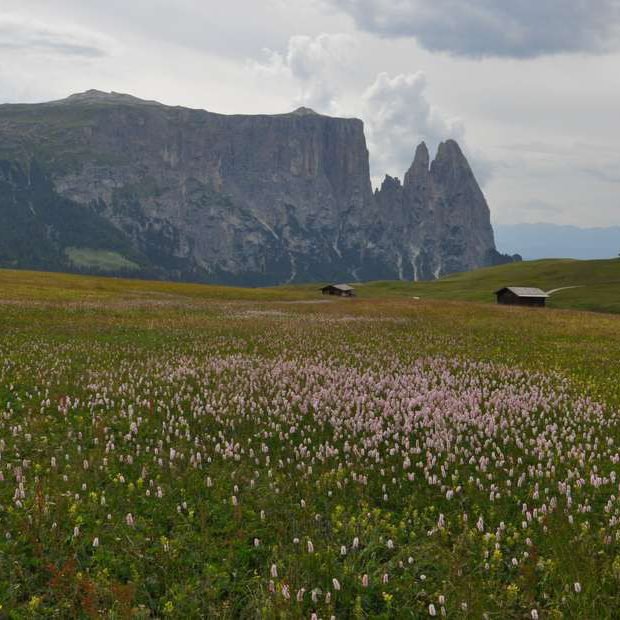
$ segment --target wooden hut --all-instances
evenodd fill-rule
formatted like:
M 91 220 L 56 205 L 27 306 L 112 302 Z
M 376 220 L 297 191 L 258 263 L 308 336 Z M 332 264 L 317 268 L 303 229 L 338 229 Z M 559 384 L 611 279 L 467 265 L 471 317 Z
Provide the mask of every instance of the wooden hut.
M 355 292 L 354 288 L 346 284 L 330 284 L 320 289 L 323 295 L 335 295 L 343 297 L 351 297 L 355 296 Z
M 545 307 L 546 299 L 550 296 L 540 289 L 532 287 L 504 287 L 495 292 L 498 304 L 507 305 L 513 305 L 539 307 Z

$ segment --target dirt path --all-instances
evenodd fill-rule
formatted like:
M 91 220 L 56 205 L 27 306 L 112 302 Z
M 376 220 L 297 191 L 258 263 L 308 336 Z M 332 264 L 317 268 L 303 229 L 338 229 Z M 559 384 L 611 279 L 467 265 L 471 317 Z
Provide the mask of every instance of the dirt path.
M 586 285 L 573 285 L 575 286 L 570 286 L 562 287 L 550 290 L 545 292 L 549 295 L 550 295 L 563 290 L 578 288 L 585 286 Z

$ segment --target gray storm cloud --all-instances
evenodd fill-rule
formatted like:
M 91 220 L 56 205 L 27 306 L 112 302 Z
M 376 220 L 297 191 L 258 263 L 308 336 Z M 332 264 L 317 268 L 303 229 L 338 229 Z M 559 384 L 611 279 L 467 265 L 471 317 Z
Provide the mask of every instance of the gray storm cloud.
M 323 0 L 323 2 L 349 14 L 361 29 L 385 37 L 413 37 L 423 47 L 431 51 L 441 51 L 463 57 L 500 57 L 531 58 L 550 54 L 575 52 L 602 53 L 619 48 L 620 42 L 620 2 L 616 0 L 370 0 Z

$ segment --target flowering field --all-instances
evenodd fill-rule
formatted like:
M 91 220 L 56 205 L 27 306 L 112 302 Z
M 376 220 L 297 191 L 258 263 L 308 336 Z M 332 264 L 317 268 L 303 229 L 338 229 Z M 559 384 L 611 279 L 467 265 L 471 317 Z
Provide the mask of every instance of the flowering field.
M 189 300 L 173 294 L 70 302 L 12 300 L 5 290 L 0 313 L 0 618 L 58 617 L 359 618 L 614 618 L 620 601 L 620 318 L 586 314 L 452 304 L 364 300 L 311 303 Z

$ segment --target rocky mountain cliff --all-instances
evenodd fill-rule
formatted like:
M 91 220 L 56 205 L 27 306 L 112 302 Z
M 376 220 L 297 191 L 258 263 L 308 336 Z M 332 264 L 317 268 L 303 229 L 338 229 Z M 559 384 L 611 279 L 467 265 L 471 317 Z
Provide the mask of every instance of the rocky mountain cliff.
M 361 120 L 326 117 L 304 108 L 283 115 L 224 115 L 145 101 L 123 94 L 88 91 L 57 102 L 0 106 L 0 266 L 93 271 L 211 282 L 257 285 L 307 281 L 389 279 L 431 279 L 445 274 L 513 260 L 496 252 L 488 205 L 459 146 L 451 140 L 442 144 L 432 165 L 425 144 L 420 145 L 403 183 L 389 176 L 373 195 L 363 125 Z

